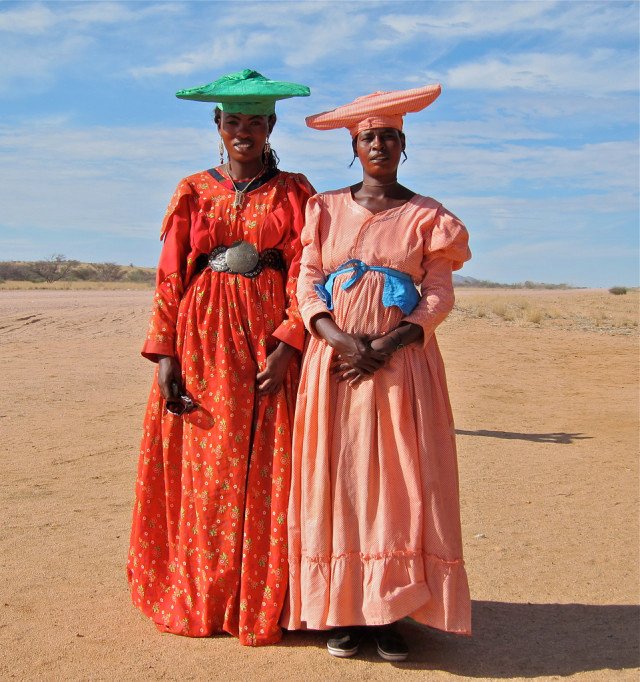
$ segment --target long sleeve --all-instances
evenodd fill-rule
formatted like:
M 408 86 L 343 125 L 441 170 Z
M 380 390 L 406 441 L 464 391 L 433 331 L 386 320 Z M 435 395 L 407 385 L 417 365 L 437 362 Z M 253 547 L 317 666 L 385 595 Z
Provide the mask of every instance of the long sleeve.
M 191 187 L 184 179 L 178 186 L 173 196 L 164 219 L 161 236 L 164 240 L 157 271 L 156 287 L 146 340 L 143 346 L 142 355 L 156 363 L 159 355 L 175 355 L 175 335 L 179 304 L 184 290 L 184 279 L 188 254 L 190 249 L 191 203 Z
M 283 246 L 282 251 L 287 271 L 285 292 L 286 304 L 285 316 L 283 320 L 273 333 L 274 337 L 301 351 L 304 346 L 305 329 L 299 310 L 296 293 L 299 274 L 302 249 L 301 238 L 305 217 L 305 208 L 310 196 L 314 194 L 314 190 L 305 177 L 299 174 L 291 177 L 291 186 L 287 193 L 287 197 L 291 213 L 289 237 Z
M 425 244 L 422 267 L 425 274 L 421 283 L 421 298 L 416 307 L 403 321 L 420 325 L 423 329 L 423 341 L 425 348 L 437 326 L 445 319 L 453 307 L 455 299 L 452 278 L 452 272 L 461 268 L 464 262 L 472 256 L 468 247 L 468 233 L 461 221 L 454 215 L 441 206 L 439 209 L 429 235 L 425 236 Z
M 333 315 L 328 309 L 324 301 L 320 299 L 315 288 L 315 284 L 324 284 L 326 277 L 323 269 L 320 236 L 320 226 L 323 208 L 320 197 L 316 196 L 310 198 L 306 208 L 305 222 L 301 237 L 302 247 L 302 255 L 297 290 L 297 295 L 300 313 L 306 327 L 313 335 L 317 336 L 310 323 L 313 317 L 321 313 Z

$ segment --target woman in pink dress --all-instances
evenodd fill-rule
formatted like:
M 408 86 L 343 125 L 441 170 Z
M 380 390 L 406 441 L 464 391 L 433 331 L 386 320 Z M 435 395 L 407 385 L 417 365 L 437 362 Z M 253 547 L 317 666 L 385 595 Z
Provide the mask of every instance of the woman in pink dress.
M 328 651 L 336 657 L 356 655 L 362 637 L 372 635 L 384 660 L 405 660 L 409 649 L 393 623 L 405 617 L 448 632 L 470 635 L 470 598 L 462 554 L 454 428 L 443 364 L 434 332 L 453 307 L 452 273 L 470 257 L 465 226 L 436 200 L 411 191 L 397 182 L 397 169 L 404 151 L 403 114 L 427 107 L 441 93 L 439 84 L 410 90 L 369 95 L 337 109 L 307 118 L 308 126 L 319 129 L 348 127 L 354 150 L 363 167 L 363 182 L 309 199 L 302 236 L 303 252 L 297 293 L 300 313 L 311 336 L 303 363 L 293 434 L 292 488 L 288 507 L 290 592 L 282 623 L 290 629 L 337 629 L 328 640 Z

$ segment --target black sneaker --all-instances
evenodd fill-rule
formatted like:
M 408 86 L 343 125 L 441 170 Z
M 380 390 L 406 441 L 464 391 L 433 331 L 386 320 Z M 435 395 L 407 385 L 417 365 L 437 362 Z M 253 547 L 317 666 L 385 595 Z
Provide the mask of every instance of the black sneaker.
M 407 645 L 404 639 L 393 625 L 386 625 L 372 628 L 374 637 L 377 647 L 378 654 L 386 661 L 397 662 L 403 661 L 407 659 L 409 652 Z
M 357 653 L 363 636 L 362 629 L 358 627 L 348 627 L 335 630 L 327 641 L 327 649 L 332 656 L 347 658 L 353 656 Z

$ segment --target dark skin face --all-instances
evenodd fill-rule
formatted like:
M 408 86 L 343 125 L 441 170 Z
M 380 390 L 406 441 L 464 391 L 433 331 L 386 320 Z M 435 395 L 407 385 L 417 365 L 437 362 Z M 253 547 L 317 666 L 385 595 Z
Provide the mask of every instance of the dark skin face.
M 397 182 L 397 171 L 405 145 L 405 138 L 402 132 L 393 128 L 376 128 L 360 132 L 353 142 L 353 148 L 363 168 L 363 182 L 351 187 L 353 197 L 356 202 L 373 213 L 379 212 L 400 206 L 411 198 L 415 194 Z
M 230 160 L 231 173 L 234 179 L 244 179 L 251 178 L 258 174 L 263 168 L 263 161 L 262 156 L 265 142 L 272 131 L 276 121 L 276 115 L 267 116 L 240 114 L 232 114 L 220 111 L 217 126 Z

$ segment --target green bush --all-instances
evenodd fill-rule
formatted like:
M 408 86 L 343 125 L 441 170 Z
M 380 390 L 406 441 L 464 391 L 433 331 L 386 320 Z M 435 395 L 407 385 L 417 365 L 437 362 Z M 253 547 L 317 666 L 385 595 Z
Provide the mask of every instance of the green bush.
M 609 292 L 614 295 L 623 295 L 627 294 L 628 289 L 625 287 L 620 286 L 616 286 L 609 289 Z

